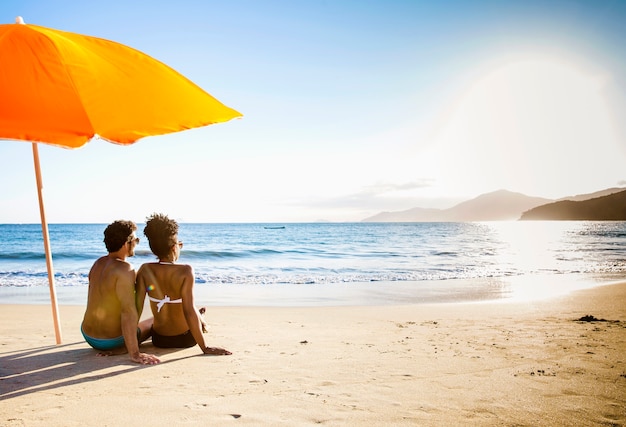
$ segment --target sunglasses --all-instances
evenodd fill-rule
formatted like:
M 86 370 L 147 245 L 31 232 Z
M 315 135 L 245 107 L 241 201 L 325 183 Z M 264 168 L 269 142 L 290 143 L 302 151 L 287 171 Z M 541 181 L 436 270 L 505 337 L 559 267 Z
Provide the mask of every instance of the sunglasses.
M 128 243 L 130 243 L 135 242 L 133 243 L 138 244 L 140 242 L 140 238 L 138 237 L 133 238 L 132 237 L 126 242 Z

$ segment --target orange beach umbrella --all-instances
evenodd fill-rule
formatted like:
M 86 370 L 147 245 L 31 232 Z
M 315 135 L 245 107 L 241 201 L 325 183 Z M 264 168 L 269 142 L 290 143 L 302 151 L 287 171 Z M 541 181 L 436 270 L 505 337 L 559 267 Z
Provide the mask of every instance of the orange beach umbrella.
M 32 145 L 56 339 L 57 344 L 62 343 L 47 225 L 45 217 L 37 142 L 68 148 L 81 147 L 95 137 L 119 144 L 131 144 L 143 137 L 170 133 L 227 121 L 240 116 L 240 113 L 224 105 L 209 94 L 173 69 L 149 56 L 127 46 L 108 40 L 26 24 L 18 17 L 15 24 L 0 25 L 0 139 L 31 141 Z

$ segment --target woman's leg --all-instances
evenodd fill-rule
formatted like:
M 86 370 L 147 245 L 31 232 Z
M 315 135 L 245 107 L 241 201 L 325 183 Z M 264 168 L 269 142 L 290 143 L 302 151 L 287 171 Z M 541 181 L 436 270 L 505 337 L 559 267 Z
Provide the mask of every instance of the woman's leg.
M 139 343 L 141 343 L 151 337 L 152 333 L 153 318 L 151 317 L 149 318 L 144 320 L 140 322 L 139 321 L 138 327 L 140 331 L 138 335 L 138 339 Z

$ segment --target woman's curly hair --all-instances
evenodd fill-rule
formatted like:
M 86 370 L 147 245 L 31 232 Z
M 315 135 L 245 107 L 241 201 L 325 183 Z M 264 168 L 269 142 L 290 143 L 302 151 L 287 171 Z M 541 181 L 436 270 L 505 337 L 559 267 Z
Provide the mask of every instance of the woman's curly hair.
M 151 251 L 158 257 L 162 258 L 166 257 L 169 253 L 171 246 L 176 243 L 175 237 L 178 233 L 178 225 L 176 221 L 167 217 L 167 215 L 154 213 L 152 215 L 146 218 L 146 224 L 143 233 L 147 237 Z

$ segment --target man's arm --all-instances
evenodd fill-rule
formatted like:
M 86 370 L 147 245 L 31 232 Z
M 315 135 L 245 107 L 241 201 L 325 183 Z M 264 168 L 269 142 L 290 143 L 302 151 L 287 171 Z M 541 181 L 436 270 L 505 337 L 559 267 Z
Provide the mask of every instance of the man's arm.
M 116 292 L 121 305 L 121 322 L 122 332 L 127 350 L 132 361 L 137 363 L 146 364 L 155 364 L 161 361 L 154 355 L 139 352 L 139 346 L 137 338 L 138 317 L 135 294 L 135 271 L 129 266 L 127 271 L 120 272 L 116 281 Z
M 146 271 L 142 265 L 137 273 L 135 287 L 135 300 L 138 319 L 141 318 L 142 312 L 144 307 L 145 297 L 147 292 L 146 290 L 145 279 L 144 275 Z

